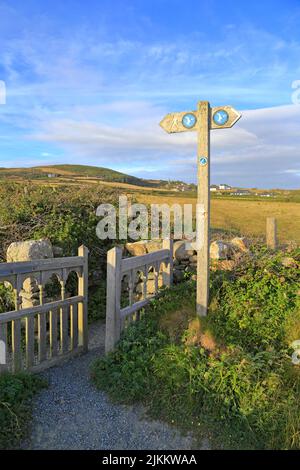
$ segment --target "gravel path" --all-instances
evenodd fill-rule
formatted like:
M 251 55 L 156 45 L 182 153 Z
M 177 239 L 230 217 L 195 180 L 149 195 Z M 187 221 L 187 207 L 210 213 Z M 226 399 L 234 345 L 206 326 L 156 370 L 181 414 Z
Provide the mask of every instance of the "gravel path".
M 70 360 L 57 367 L 49 369 L 42 374 L 49 382 L 49 388 L 42 391 L 35 400 L 31 436 L 22 446 L 23 449 L 64 449 L 97 450 L 101 449 L 122 450 L 173 450 L 187 450 L 193 448 L 193 442 L 191 436 L 183 436 L 174 428 L 162 423 L 145 418 L 145 410 L 140 406 L 127 406 L 112 404 L 105 394 L 95 389 L 89 378 L 89 370 L 91 362 L 104 351 L 104 323 L 93 324 L 90 330 L 90 350 L 88 354 Z M 209 446 L 208 442 L 203 442 L 202 448 L 206 450 Z

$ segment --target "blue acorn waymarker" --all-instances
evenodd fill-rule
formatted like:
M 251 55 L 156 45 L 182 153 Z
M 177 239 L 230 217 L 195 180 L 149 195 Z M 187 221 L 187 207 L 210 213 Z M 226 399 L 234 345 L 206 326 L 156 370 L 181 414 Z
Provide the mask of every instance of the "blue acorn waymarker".
M 183 116 L 182 121 L 183 126 L 187 128 L 188 129 L 190 129 L 194 127 L 197 121 L 197 119 L 195 115 L 191 113 L 188 113 Z
M 229 119 L 229 115 L 228 114 L 225 110 L 222 109 L 214 113 L 213 118 L 214 123 L 218 125 L 219 126 L 223 126 L 227 123 Z
M 197 241 L 196 245 L 197 253 L 197 314 L 202 317 L 207 315 L 209 300 L 209 256 L 210 238 L 209 234 L 210 220 L 210 130 L 230 128 L 241 118 L 241 114 L 230 106 L 217 107 L 211 108 L 209 102 L 205 101 L 199 101 L 197 111 L 191 111 L 172 113 L 167 114 L 159 124 L 167 133 L 174 133 L 192 131 L 198 131 L 198 179 L 197 216 Z

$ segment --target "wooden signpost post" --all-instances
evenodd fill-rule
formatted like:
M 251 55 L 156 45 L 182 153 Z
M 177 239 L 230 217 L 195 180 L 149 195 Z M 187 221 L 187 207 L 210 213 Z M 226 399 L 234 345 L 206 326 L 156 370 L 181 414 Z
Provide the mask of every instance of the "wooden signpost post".
M 231 128 L 240 118 L 242 115 L 230 106 L 211 108 L 209 102 L 205 101 L 199 101 L 197 111 L 172 113 L 165 116 L 160 125 L 167 133 L 174 133 L 192 131 L 198 131 L 198 152 L 197 157 L 198 175 L 197 179 L 198 183 L 197 212 L 197 313 L 201 316 L 206 316 L 209 302 L 209 252 L 210 242 L 209 237 L 210 215 L 210 129 L 218 129 Z

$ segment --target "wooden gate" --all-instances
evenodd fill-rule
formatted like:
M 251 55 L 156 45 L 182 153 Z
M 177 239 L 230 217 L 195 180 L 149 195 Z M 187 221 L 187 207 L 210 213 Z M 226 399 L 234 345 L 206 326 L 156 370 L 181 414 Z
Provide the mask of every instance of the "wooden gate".
M 159 288 L 158 280 L 161 272 L 163 283 L 166 287 L 170 287 L 172 283 L 173 271 L 173 240 L 167 239 L 163 241 L 163 249 L 148 254 L 122 259 L 122 249 L 117 247 L 110 250 L 107 255 L 107 288 L 106 321 L 106 330 L 105 347 L 106 353 L 112 351 L 119 340 L 122 330 L 124 329 L 126 320 L 132 320 L 134 315 L 138 320 L 140 310 L 145 307 L 158 292 Z M 140 271 L 143 276 L 143 291 L 141 300 L 135 302 L 134 295 L 135 274 Z M 121 300 L 122 280 L 125 275 L 129 278 L 129 306 L 121 308 Z M 154 271 L 155 293 L 148 295 L 147 286 L 149 271 L 152 267 Z
M 2 354 L 0 358 L 0 373 L 7 370 L 14 372 L 25 370 L 38 371 L 56 364 L 60 360 L 72 355 L 87 351 L 88 346 L 87 304 L 88 300 L 88 248 L 80 246 L 77 257 L 58 258 L 26 262 L 0 263 L 0 283 L 8 282 L 13 287 L 15 302 L 15 310 L 0 314 L 0 343 Z M 22 309 L 21 293 L 24 281 L 28 279 L 36 281 L 39 291 L 39 305 Z M 44 290 L 46 285 L 54 274 L 60 283 L 60 295 L 58 300 L 45 303 L 45 295 Z M 78 292 L 76 296 L 66 298 L 65 286 L 70 272 L 75 272 L 78 277 Z

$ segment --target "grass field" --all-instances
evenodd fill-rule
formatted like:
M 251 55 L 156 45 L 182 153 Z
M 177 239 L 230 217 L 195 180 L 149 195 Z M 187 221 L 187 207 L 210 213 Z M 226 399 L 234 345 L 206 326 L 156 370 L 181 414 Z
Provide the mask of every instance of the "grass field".
M 276 217 L 278 222 L 278 233 L 280 242 L 293 241 L 300 243 L 300 191 L 287 191 L 277 190 L 275 198 L 266 199 L 253 195 L 246 197 L 232 197 L 226 194 L 222 196 L 212 194 L 211 211 L 211 224 L 214 229 L 230 231 L 250 236 L 260 237 L 265 236 L 266 217 Z M 129 197 L 141 203 L 148 204 L 159 204 L 166 203 L 170 205 L 176 203 L 183 204 L 193 204 L 195 212 L 196 202 L 196 192 L 180 192 L 170 191 L 164 188 L 151 188 L 136 186 L 127 182 L 115 181 L 100 181 L 96 178 L 92 177 L 68 175 L 66 171 L 64 167 L 61 172 L 65 171 L 59 178 L 48 178 L 42 177 L 30 180 L 30 184 L 49 187 L 64 186 L 84 187 L 90 185 L 98 189 L 112 188 L 119 192 L 123 190 Z M 15 175 L 13 181 L 24 185 L 28 184 L 28 180 Z
M 296 202 L 284 202 L 272 200 L 265 201 L 257 200 L 246 200 L 230 199 L 226 197 L 211 200 L 211 224 L 214 229 L 232 230 L 245 235 L 252 236 L 265 236 L 266 217 L 276 217 L 278 222 L 278 234 L 280 242 L 285 242 L 289 240 L 293 240 L 300 244 L 300 204 Z M 187 204 L 193 204 L 195 211 L 196 198 L 185 198 L 174 193 L 174 196 L 166 195 L 144 194 L 136 193 L 136 197 L 139 202 L 146 204 L 161 204 L 166 203 L 170 205 L 177 203 L 182 205 Z

